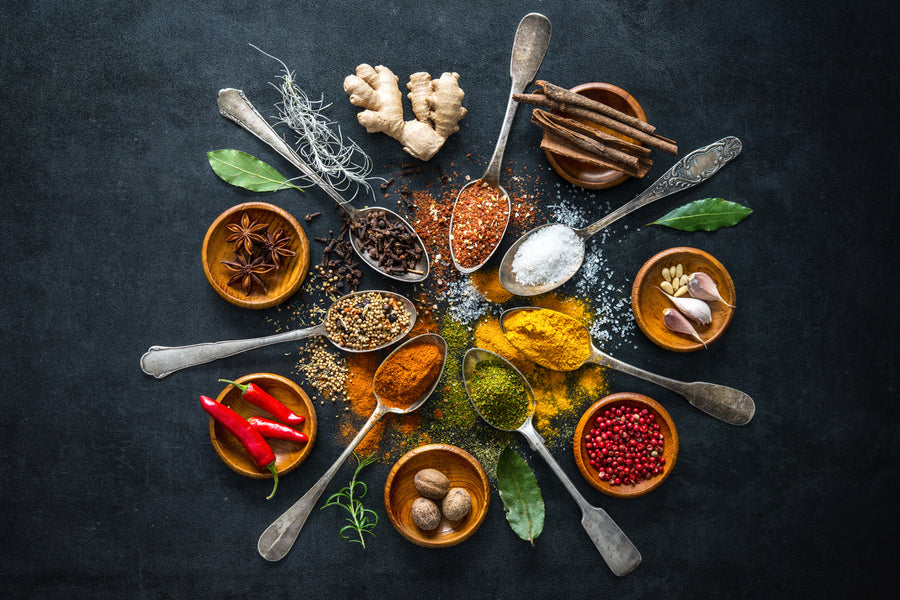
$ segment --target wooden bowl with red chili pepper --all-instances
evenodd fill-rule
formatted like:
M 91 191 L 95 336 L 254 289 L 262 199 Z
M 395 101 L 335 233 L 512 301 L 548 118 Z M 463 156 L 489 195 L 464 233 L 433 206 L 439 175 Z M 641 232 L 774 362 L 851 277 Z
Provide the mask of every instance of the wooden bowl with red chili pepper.
M 610 395 L 596 402 L 583 414 L 576 428 L 573 446 L 576 464 L 583 477 L 596 489 L 607 495 L 620 498 L 631 498 L 643 495 L 655 489 L 669 476 L 676 462 L 679 446 L 677 430 L 668 412 L 656 401 L 641 394 L 624 392 Z
M 317 419 L 313 403 L 300 386 L 285 377 L 268 373 L 257 373 L 237 378 L 234 382 L 238 384 L 255 384 L 297 415 L 304 418 L 303 423 L 291 427 L 306 436 L 308 441 L 302 442 L 272 438 L 264 434 L 276 457 L 275 467 L 279 476 L 293 471 L 305 460 L 313 448 L 317 431 Z M 209 433 L 214 449 L 222 460 L 237 473 L 251 478 L 264 479 L 273 477 L 270 472 L 257 466 L 240 442 L 220 424 L 211 418 L 209 424 Z M 239 388 L 229 384 L 215 400 L 231 408 L 246 419 L 254 417 L 280 422 L 278 417 L 247 400 Z
M 219 295 L 232 304 L 248 309 L 261 309 L 273 307 L 285 301 L 298 290 L 308 273 L 310 253 L 308 240 L 299 222 L 288 212 L 276 206 L 262 202 L 247 202 L 232 207 L 217 217 L 206 233 L 202 247 L 202 264 L 208 282 Z
M 431 444 L 418 447 L 406 454 L 397 461 L 389 473 L 384 487 L 384 501 L 387 514 L 395 529 L 406 539 L 420 546 L 434 548 L 454 546 L 471 537 L 484 521 L 490 504 L 490 484 L 483 467 L 471 454 L 455 446 L 443 444 Z M 421 496 L 414 483 L 415 475 L 425 469 L 434 469 L 444 474 L 449 481 L 449 488 L 462 488 L 467 491 L 471 499 L 471 507 L 467 515 L 452 523 L 443 516 L 435 529 L 428 531 L 420 529 L 412 519 L 412 504 Z

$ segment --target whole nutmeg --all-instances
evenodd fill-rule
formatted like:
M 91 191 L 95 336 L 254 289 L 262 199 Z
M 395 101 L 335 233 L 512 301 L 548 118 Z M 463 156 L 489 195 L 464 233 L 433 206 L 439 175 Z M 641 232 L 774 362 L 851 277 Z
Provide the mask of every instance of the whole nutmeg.
M 430 531 L 434 529 L 440 524 L 441 518 L 441 512 L 436 503 L 429 499 L 420 497 L 413 502 L 411 509 L 411 514 L 413 522 L 421 529 L 426 531 Z
M 442 498 L 447 494 L 449 487 L 449 480 L 444 474 L 435 469 L 428 468 L 418 471 L 414 477 L 414 486 L 421 495 L 427 498 L 436 499 Z
M 463 518 L 471 511 L 472 501 L 470 494 L 463 488 L 451 488 L 443 499 L 442 508 L 443 515 L 450 521 L 457 521 Z

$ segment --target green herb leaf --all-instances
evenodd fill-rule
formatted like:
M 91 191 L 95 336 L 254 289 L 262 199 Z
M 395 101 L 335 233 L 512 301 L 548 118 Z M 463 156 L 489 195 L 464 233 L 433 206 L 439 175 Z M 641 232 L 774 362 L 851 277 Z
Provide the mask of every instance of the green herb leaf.
M 513 450 L 508 445 L 502 452 L 498 460 L 497 468 L 498 490 L 505 509 L 507 521 L 518 536 L 534 545 L 534 539 L 540 535 L 544 522 L 544 504 L 536 478 L 527 463 Z
M 357 462 L 357 467 L 349 484 L 328 498 L 325 504 L 320 510 L 330 506 L 336 506 L 343 507 L 350 515 L 345 519 L 349 524 L 342 527 L 339 531 L 340 537 L 355 543 L 359 543 L 365 549 L 365 543 L 364 534 L 375 535 L 372 531 L 378 522 L 378 515 L 372 510 L 365 507 L 361 501 L 368 491 L 366 484 L 358 479 L 360 471 L 377 460 L 373 454 L 361 460 L 354 452 L 353 456 Z M 355 532 L 358 537 L 354 539 L 351 535 Z
M 662 225 L 684 231 L 713 231 L 722 227 L 733 226 L 753 212 L 752 210 L 734 202 L 727 201 L 721 198 L 707 198 L 694 201 L 677 208 L 650 224 Z
M 293 188 L 303 192 L 302 189 L 292 184 L 272 166 L 247 153 L 231 149 L 224 149 L 208 152 L 207 154 L 210 165 L 216 174 L 225 181 L 238 187 L 258 192 L 268 192 L 288 188 Z

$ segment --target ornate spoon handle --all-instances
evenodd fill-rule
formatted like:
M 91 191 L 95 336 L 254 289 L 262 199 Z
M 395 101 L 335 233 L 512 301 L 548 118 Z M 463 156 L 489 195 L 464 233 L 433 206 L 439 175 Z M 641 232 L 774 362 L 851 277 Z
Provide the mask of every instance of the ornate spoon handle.
M 742 145 L 739 139 L 731 135 L 718 141 L 693 151 L 685 156 L 674 165 L 652 185 L 635 198 L 591 225 L 575 231 L 580 237 L 587 238 L 624 216 L 656 200 L 706 181 L 741 152 Z

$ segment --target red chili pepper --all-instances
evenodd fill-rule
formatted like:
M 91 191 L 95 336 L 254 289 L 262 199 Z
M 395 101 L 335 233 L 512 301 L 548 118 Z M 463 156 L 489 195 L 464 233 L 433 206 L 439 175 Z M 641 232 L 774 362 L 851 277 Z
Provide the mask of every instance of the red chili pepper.
M 239 384 L 230 380 L 220 379 L 220 382 L 231 384 L 242 392 L 242 397 L 249 402 L 268 412 L 290 426 L 298 426 L 303 424 L 305 420 L 305 416 L 297 415 L 287 407 L 260 387 L 252 382 L 248 384 Z
M 267 419 L 260 417 L 252 417 L 247 420 L 252 427 L 258 431 L 263 437 L 288 440 L 303 443 L 308 442 L 309 437 L 305 434 L 283 424 Z
M 200 401 L 205 411 L 230 432 L 234 435 L 237 440 L 243 445 L 259 468 L 268 469 L 274 476 L 274 486 L 271 493 L 266 499 L 271 499 L 274 495 L 278 485 L 278 474 L 275 466 L 276 456 L 269 445 L 258 431 L 253 428 L 244 418 L 232 409 L 211 398 L 200 395 Z

